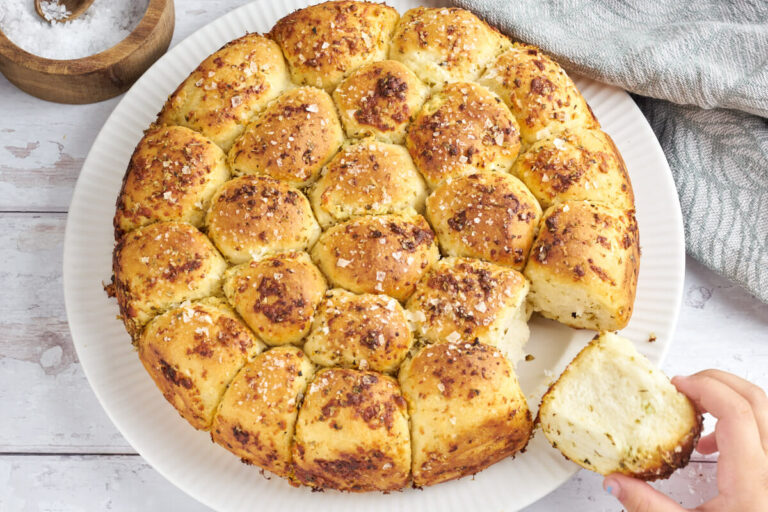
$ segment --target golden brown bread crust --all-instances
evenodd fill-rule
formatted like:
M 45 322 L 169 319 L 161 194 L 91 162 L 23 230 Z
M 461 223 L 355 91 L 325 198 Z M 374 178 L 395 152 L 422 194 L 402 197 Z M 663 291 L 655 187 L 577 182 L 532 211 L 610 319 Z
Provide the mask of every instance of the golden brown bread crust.
M 621 210 L 606 205 L 581 201 L 569 201 L 553 206 L 544 213 L 540 230 L 532 248 L 530 257 L 524 273 L 531 282 L 530 300 L 535 310 L 546 316 L 576 328 L 584 328 L 605 331 L 615 331 L 625 327 L 631 316 L 638 279 L 640 255 L 639 236 L 634 212 Z M 592 306 L 583 305 L 579 312 L 574 302 L 572 311 L 565 312 L 549 307 L 544 285 L 559 289 L 563 296 L 573 289 L 589 298 Z
M 322 90 L 309 87 L 302 87 L 285 92 L 273 102 L 247 126 L 242 136 L 237 139 L 228 156 L 228 161 L 234 174 L 264 174 L 285 182 L 292 186 L 302 187 L 316 180 L 322 167 L 336 152 L 343 142 L 343 132 L 332 99 Z
M 186 222 L 200 228 L 214 192 L 230 177 L 224 154 L 218 146 L 201 135 L 185 127 L 151 127 L 138 144 L 124 176 L 113 222 L 116 240 L 120 239 L 125 233 L 142 226 L 161 221 L 181 221 Z
M 401 489 L 409 480 L 411 458 L 409 439 L 407 406 L 395 379 L 375 372 L 336 368 L 320 370 L 310 385 L 299 413 L 293 449 L 294 476 L 298 482 L 317 488 L 331 488 L 356 492 L 379 490 L 384 491 Z
M 396 10 L 383 4 L 354 1 L 326 2 L 295 11 L 278 21 L 269 34 L 281 47 L 290 68 L 293 81 L 299 84 L 316 86 L 331 92 L 345 76 L 361 65 L 385 58 L 393 30 L 399 16 Z
M 399 380 L 410 414 L 414 486 L 431 485 L 475 473 L 504 458 L 515 454 L 525 448 L 532 431 L 531 417 L 524 394 L 520 389 L 512 365 L 495 348 L 482 344 L 460 344 L 443 343 L 424 346 L 403 364 L 400 370 Z
M 208 430 L 216 409 L 230 382 L 245 363 L 263 350 L 264 346 L 242 322 L 228 305 L 220 299 L 208 298 L 201 301 L 183 305 L 154 318 L 147 326 L 138 341 L 138 351 L 141 362 L 165 397 L 191 425 L 198 429 Z
M 160 222 L 137 229 L 124 236 L 115 247 L 113 254 L 113 267 L 115 291 L 122 319 L 128 332 L 134 339 L 140 334 L 143 327 L 152 317 L 187 300 L 193 300 L 217 294 L 221 286 L 220 279 L 226 268 L 226 263 L 209 239 L 189 224 L 177 222 Z
M 215 142 L 226 152 L 230 149 L 236 137 L 240 135 L 255 113 L 264 108 L 268 102 L 276 97 L 285 89 L 291 86 L 289 73 L 280 49 L 275 42 L 258 34 L 248 34 L 228 43 L 201 63 L 168 99 L 158 117 L 158 124 L 186 126 L 201 133 Z
M 570 127 L 599 128 L 599 124 L 586 102 L 571 80 L 562 68 L 539 49 L 533 46 L 517 42 L 489 65 L 479 82 L 498 94 L 504 101 L 518 120 L 521 136 L 525 145 L 529 145 L 540 139 L 552 136 Z
M 366 294 L 358 295 L 342 289 L 334 289 L 328 291 L 318 307 L 311 332 L 305 340 L 304 349 L 312 361 L 322 366 L 339 366 L 366 369 L 387 373 L 395 372 L 408 353 L 413 342 L 412 334 L 403 308 L 395 299 L 381 295 Z
M 369 138 L 347 146 L 340 151 L 325 168 L 321 177 L 308 193 L 316 216 L 321 225 L 326 228 L 336 223 L 358 216 L 392 213 L 402 211 L 422 212 L 426 195 L 426 187 L 411 158 L 406 149 L 400 145 L 386 144 Z
M 400 61 L 407 65 L 428 85 L 438 87 L 450 82 L 473 80 L 477 78 L 488 63 L 511 44 L 506 37 L 485 23 L 469 11 L 458 8 L 431 8 L 419 7 L 407 11 L 400 20 L 394 33 L 389 58 Z
M 271 349 L 261 354 L 243 368 L 232 381 L 224 396 L 213 420 L 210 431 L 212 440 L 230 451 L 249 464 L 253 464 L 283 477 L 291 477 L 291 445 L 300 403 L 314 370 L 314 366 L 299 348 L 286 346 Z
M 419 279 L 439 257 L 435 236 L 425 219 L 419 215 L 408 216 L 398 214 L 359 217 L 333 227 L 324 232 L 312 250 L 312 258 L 333 285 L 345 288 L 356 293 L 383 293 L 403 301 L 411 295 Z
M 520 180 L 506 173 L 479 171 L 451 180 L 447 180 L 430 195 L 426 204 L 426 214 L 438 237 L 442 250 L 446 255 L 478 258 L 510 267 L 519 271 L 523 269 L 541 218 L 542 210 L 535 198 Z
M 522 180 L 541 204 L 544 209 L 556 202 L 582 200 L 604 203 L 626 210 L 634 209 L 634 197 L 626 166 L 612 139 L 605 133 L 600 130 L 575 129 L 563 132 L 554 137 L 541 140 L 535 143 L 516 160 L 511 172 Z
M 428 87 L 423 84 L 414 73 L 401 63 L 393 60 L 386 60 L 365 65 L 356 70 L 339 85 L 334 92 L 334 98 L 348 137 L 357 137 L 374 136 L 383 142 L 401 144 L 405 137 L 407 127 L 426 99 L 429 92 Z
M 482 169 L 501 171 L 508 171 L 517 156 L 520 146 L 519 128 L 514 116 L 499 98 L 487 89 L 474 83 L 460 82 L 447 85 L 430 98 L 416 117 L 408 132 L 406 145 L 417 167 L 432 189 L 448 177 L 454 177 L 465 172 Z
M 312 213 L 308 199 L 298 190 L 282 182 L 266 176 L 244 176 L 230 180 L 222 186 L 213 198 L 206 219 L 208 235 L 225 256 L 233 263 L 237 264 L 260 258 L 267 254 L 285 250 L 304 250 L 311 246 L 320 234 L 320 228 Z
M 229 269 L 224 275 L 224 291 L 228 299 L 249 326 L 269 345 L 297 344 L 309 331 L 316 308 L 321 301 L 326 290 L 326 283 L 322 274 L 312 263 L 307 252 L 284 252 L 256 261 L 252 261 Z

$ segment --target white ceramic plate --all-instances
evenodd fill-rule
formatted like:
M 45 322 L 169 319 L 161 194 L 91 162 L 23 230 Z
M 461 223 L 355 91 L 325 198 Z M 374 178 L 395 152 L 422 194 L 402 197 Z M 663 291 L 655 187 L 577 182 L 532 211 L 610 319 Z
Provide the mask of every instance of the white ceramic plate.
M 537 500 L 565 482 L 577 469 L 547 444 L 542 434 L 536 435 L 525 454 L 501 462 L 474 476 L 424 489 L 390 493 L 346 494 L 330 491 L 316 494 L 305 488 L 294 488 L 281 478 L 265 479 L 256 468 L 241 464 L 237 457 L 210 442 L 209 434 L 193 430 L 164 399 L 144 370 L 117 315 L 117 302 L 106 297 L 101 284 L 110 280 L 113 243 L 112 217 L 122 178 L 134 147 L 166 98 L 199 62 L 226 42 L 248 31 L 265 32 L 283 15 L 311 3 L 304 0 L 261 0 L 232 11 L 178 44 L 145 73 L 120 102 L 97 137 L 81 171 L 69 211 L 64 250 L 64 287 L 69 324 L 78 356 L 92 388 L 109 416 L 130 444 L 167 479 L 198 500 L 220 511 L 260 511 L 311 510 L 317 512 L 424 510 L 458 511 L 477 510 L 517 510 Z M 634 316 L 624 332 L 652 362 L 661 363 L 667 351 L 678 315 L 684 272 L 683 228 L 678 199 L 665 157 L 647 122 L 628 95 L 621 90 L 586 79 L 575 80 L 605 129 L 615 140 L 629 168 L 636 197 L 642 249 L 641 267 Z M 536 360 L 519 363 L 521 386 L 534 405 L 545 388 L 592 335 L 534 317 L 528 350 Z M 399 11 L 433 2 L 420 0 L 388 0 Z M 646 342 L 652 333 L 658 338 L 654 344 Z

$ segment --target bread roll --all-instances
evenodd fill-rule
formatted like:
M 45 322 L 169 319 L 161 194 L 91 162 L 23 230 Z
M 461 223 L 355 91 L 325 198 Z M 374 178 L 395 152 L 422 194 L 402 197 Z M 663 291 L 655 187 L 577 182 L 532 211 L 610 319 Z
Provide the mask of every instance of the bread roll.
M 139 357 L 143 365 L 165 397 L 191 425 L 198 429 L 207 430 L 211 423 L 215 410 L 230 382 L 245 363 L 263 350 L 264 346 L 238 318 L 232 309 L 221 299 L 209 298 L 201 301 L 182 305 L 154 318 L 148 325 L 139 339 L 138 346 Z
M 454 179 L 447 180 L 432 193 L 427 201 L 427 216 L 437 235 L 442 249 L 446 255 L 478 258 L 503 265 L 522 271 L 543 213 L 536 199 L 520 180 L 506 173 L 479 171 Z
M 264 176 L 244 176 L 228 181 L 215 195 L 206 219 L 208 234 L 220 250 L 232 263 L 237 264 L 260 258 L 268 254 L 285 250 L 303 250 L 313 245 L 320 234 L 320 228 L 314 217 L 308 200 L 300 191 L 280 181 Z
M 508 106 L 519 122 L 521 137 L 526 146 L 545 138 L 550 138 L 568 128 L 599 128 L 599 124 L 583 97 L 563 69 L 536 47 L 522 43 L 515 44 L 490 64 L 478 82 L 486 86 L 500 96 Z
M 514 363 L 523 356 L 523 347 L 528 340 L 530 334 L 527 322 L 529 316 L 525 300 L 530 285 L 520 272 L 501 266 L 468 258 L 442 258 L 422 279 L 407 304 L 407 309 L 414 323 L 418 336 L 431 343 L 470 343 L 479 342 L 494 346 Z
M 392 60 L 369 63 L 359 68 L 343 81 L 334 92 L 334 98 L 348 137 L 374 136 L 383 142 L 401 144 L 405 137 L 407 127 L 428 96 L 429 88 L 420 81 L 417 76 L 402 63 Z
M 535 311 L 572 327 L 599 330 L 619 330 L 626 326 L 631 316 L 637 284 L 640 254 L 638 229 L 633 213 L 605 205 L 583 201 L 568 201 L 554 206 L 545 212 L 540 230 L 524 273 L 531 283 L 529 299 Z
M 605 331 L 596 336 L 577 356 L 542 398 L 538 420 L 546 437 L 564 456 L 583 467 L 604 475 L 617 472 L 645 480 L 654 480 L 668 477 L 677 469 L 686 466 L 702 430 L 702 418 L 688 398 L 677 390 L 665 375 L 640 354 L 629 340 Z
M 155 127 L 148 130 L 135 149 L 124 177 L 114 219 L 115 239 L 119 240 L 126 232 L 159 221 L 183 221 L 200 228 L 214 192 L 230 177 L 223 151 L 211 141 L 190 129 L 178 126 L 166 127 Z
M 184 302 L 217 294 L 221 288 L 220 280 L 227 266 L 225 261 L 210 241 L 192 225 L 178 222 L 160 222 L 143 227 L 129 233 L 118 242 L 113 255 L 113 267 L 115 290 L 121 316 L 130 335 L 135 339 L 140 334 L 143 327 L 152 317 Z
M 291 477 L 291 445 L 300 403 L 314 371 L 313 365 L 298 347 L 277 347 L 261 354 L 239 372 L 225 393 L 210 429 L 212 440 L 230 451 L 249 464 L 253 464 L 283 477 Z
M 328 94 L 321 90 L 308 87 L 302 87 L 285 92 L 250 123 L 241 137 L 237 139 L 228 156 L 230 166 L 235 174 L 264 174 L 283 181 L 292 186 L 302 187 L 316 180 L 322 167 L 336 152 L 343 142 L 343 132 L 333 102 Z
M 298 84 L 315 86 L 332 92 L 342 79 L 361 65 L 386 58 L 391 36 L 399 16 L 396 10 L 383 4 L 341 0 L 321 3 L 295 11 L 278 21 L 269 34 L 281 47 L 290 68 L 293 81 Z
M 326 290 L 325 278 L 312 263 L 308 255 L 303 252 L 285 252 L 237 266 L 228 270 L 224 277 L 224 293 L 249 326 L 269 345 L 281 345 L 300 342 L 309 331 L 314 313 Z
M 299 414 L 292 453 L 296 478 L 300 483 L 317 488 L 329 488 L 357 492 L 377 490 L 384 491 L 400 489 L 409 481 L 411 454 L 409 439 L 407 406 L 394 379 L 374 372 L 335 368 L 319 370 L 309 388 Z
M 412 471 L 414 486 L 426 486 L 473 474 L 524 449 L 531 434 L 532 422 L 525 397 L 519 386 L 512 364 L 495 348 L 482 344 L 442 344 L 424 346 L 411 358 L 406 360 L 400 369 L 399 381 L 410 412 L 413 461 Z
M 312 258 L 333 285 L 358 293 L 384 293 L 402 301 L 410 296 L 420 278 L 439 257 L 435 236 L 422 216 L 382 215 L 359 217 L 333 227 L 324 232 L 312 250 Z
M 625 164 L 612 139 L 605 133 L 600 130 L 579 129 L 564 132 L 556 136 L 538 141 L 519 157 L 513 167 L 512 172 L 522 180 L 545 209 L 556 202 L 582 200 L 608 204 L 625 210 L 634 209 L 634 196 Z
M 407 11 L 400 20 L 394 33 L 389 55 L 390 59 L 401 61 L 410 68 L 429 86 L 439 87 L 446 83 L 462 81 L 475 80 L 491 60 L 511 45 L 510 41 L 500 33 L 486 24 L 471 12 L 463 9 L 442 7 L 434 8 L 418 7 Z
M 373 370 L 388 373 L 395 372 L 410 350 L 413 340 L 404 309 L 395 299 L 382 295 L 365 294 L 357 295 L 342 289 L 329 290 L 317 310 L 312 329 L 305 342 L 304 349 L 312 361 L 322 366 L 338 366 Z
M 473 83 L 460 82 L 447 85 L 428 100 L 411 125 L 406 140 L 406 145 L 417 167 L 431 188 L 435 188 L 442 181 L 469 171 L 480 170 L 508 171 L 517 156 L 520 147 L 519 128 L 513 115 L 500 99 L 484 87 Z
M 278 45 L 266 37 L 253 33 L 231 41 L 204 60 L 176 90 L 168 99 L 158 117 L 158 123 L 165 125 L 179 125 L 189 127 L 214 141 L 226 152 L 230 149 L 234 141 L 241 133 L 254 114 L 264 108 L 269 101 L 277 97 L 282 91 L 291 86 L 288 70 Z
M 384 214 L 407 210 L 411 212 L 423 212 L 426 195 L 425 184 L 406 149 L 402 146 L 382 143 L 371 139 L 367 139 L 347 146 L 338 153 L 325 168 L 321 177 L 308 194 L 318 221 L 325 228 L 353 217 L 369 214 Z

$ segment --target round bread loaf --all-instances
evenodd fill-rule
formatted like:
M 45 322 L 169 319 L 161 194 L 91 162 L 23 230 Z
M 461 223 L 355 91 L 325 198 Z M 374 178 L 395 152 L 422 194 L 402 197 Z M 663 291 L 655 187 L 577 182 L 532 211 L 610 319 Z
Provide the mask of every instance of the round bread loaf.
M 215 142 L 226 152 L 230 149 L 234 141 L 241 133 L 254 114 L 264 108 L 269 101 L 277 97 L 282 91 L 291 86 L 288 70 L 279 48 L 275 42 L 258 34 L 249 34 L 232 41 L 203 61 L 198 67 L 177 89 L 168 99 L 158 117 L 158 123 L 165 125 L 180 125 L 194 129 Z
M 437 235 L 443 252 L 449 256 L 463 256 L 477 258 L 508 266 L 522 272 L 543 212 L 536 199 L 520 180 L 505 173 L 482 171 L 469 174 L 459 178 L 447 180 L 431 194 L 427 201 L 427 216 Z
M 288 90 L 272 103 L 251 123 L 229 152 L 228 160 L 234 174 L 264 174 L 283 181 L 292 186 L 302 187 L 316 180 L 322 167 L 336 152 L 343 142 L 343 132 L 332 99 L 322 90 L 309 87 Z
M 293 450 L 295 478 L 302 484 L 318 488 L 327 487 L 356 492 L 376 490 L 384 491 L 400 489 L 408 482 L 411 465 L 411 453 L 409 439 L 408 410 L 397 383 L 393 378 L 374 372 L 335 368 L 319 371 L 309 388 L 299 413 Z
M 351 144 L 340 151 L 325 168 L 321 177 L 308 194 L 316 216 L 321 225 L 326 228 L 332 225 L 361 215 L 382 214 L 406 211 L 414 213 L 423 212 L 426 195 L 426 187 L 407 150 L 402 146 L 383 143 L 371 139 L 367 139 L 357 143 Z
M 639 270 L 639 238 L 637 225 L 633 212 L 586 201 L 569 201 L 552 206 L 544 214 L 542 226 L 534 243 L 525 273 L 531 283 L 530 300 L 534 310 L 545 316 L 576 328 L 584 328 L 599 331 L 615 331 L 626 327 L 632 312 Z
M 308 199 L 298 190 L 272 178 L 261 176 L 243 176 L 229 181 L 222 186 L 214 197 L 206 219 L 208 234 L 222 253 L 234 264 L 243 263 L 276 251 L 308 249 L 317 239 L 321 230 L 313 215 Z
M 304 349 L 312 361 L 321 366 L 340 366 L 350 368 L 368 369 L 388 373 L 395 372 L 408 353 L 413 342 L 412 335 L 404 309 L 395 299 L 382 295 L 365 294 L 357 295 L 342 289 L 334 289 L 327 292 L 325 298 L 318 307 L 312 330 L 305 340 Z
M 511 171 L 523 181 L 543 207 L 547 208 L 556 202 L 580 200 L 585 200 L 607 204 L 627 210 L 634 209 L 634 197 L 625 164 L 612 139 L 601 130 L 586 130 L 566 131 L 554 137 L 541 140 L 535 143 L 517 159 Z
M 408 125 L 428 96 L 429 88 L 423 84 L 413 72 L 400 62 L 392 60 L 369 63 L 358 69 L 342 82 L 334 92 L 334 98 L 348 137 L 374 136 L 383 142 L 399 144 L 403 142 Z
M 342 0 L 325 2 L 298 10 L 278 21 L 269 34 L 281 47 L 290 68 L 292 79 L 298 84 L 315 86 L 330 92 L 353 70 L 366 63 L 383 60 L 386 56 L 392 33 L 399 16 L 396 10 L 386 5 L 368 2 Z
M 183 221 L 200 228 L 212 196 L 216 191 L 230 176 L 223 151 L 211 141 L 194 131 L 181 126 L 153 127 L 148 130 L 135 149 L 124 177 L 114 216 L 115 239 L 119 240 L 124 234 L 139 227 L 161 221 Z
M 484 87 L 470 82 L 460 82 L 447 85 L 430 98 L 416 117 L 408 132 L 406 143 L 416 165 L 432 189 L 447 178 L 457 176 L 465 172 L 480 169 L 508 171 L 518 154 L 520 143 L 517 121 L 500 99 Z
M 227 271 L 224 277 L 224 293 L 250 327 L 269 345 L 281 345 L 300 342 L 308 332 L 311 326 L 314 313 L 326 290 L 326 283 L 322 274 L 312 263 L 307 252 L 287 252 L 236 266 Z
M 274 348 L 258 356 L 238 373 L 224 395 L 210 429 L 212 440 L 228 449 L 249 464 L 254 464 L 283 477 L 288 477 L 292 474 L 291 461 L 291 443 L 300 403 L 314 371 L 314 366 L 299 348 L 287 346 Z
M 564 70 L 537 47 L 521 43 L 515 44 L 490 64 L 479 81 L 500 96 L 508 106 L 519 122 L 520 132 L 524 144 L 529 145 L 540 139 L 551 137 L 567 128 L 599 128 L 599 123 L 584 99 Z
M 409 410 L 412 452 L 412 475 L 415 486 L 426 486 L 473 474 L 500 460 L 524 449 L 532 432 L 532 421 L 525 397 L 519 386 L 512 364 L 496 349 L 480 343 L 441 343 L 423 347 L 403 363 L 399 373 L 399 382 Z
M 390 59 L 401 61 L 410 68 L 427 84 L 432 87 L 439 87 L 447 83 L 472 80 L 476 79 L 491 60 L 511 45 L 509 39 L 485 23 L 472 13 L 461 8 L 431 8 L 419 7 L 407 11 L 400 20 L 394 33 L 389 55 Z
M 115 247 L 113 261 L 114 285 L 121 316 L 129 333 L 134 339 L 140 334 L 144 325 L 156 315 L 184 302 L 217 294 L 221 288 L 221 277 L 226 269 L 226 263 L 209 239 L 193 226 L 178 222 L 160 222 L 134 230 L 123 237 Z
M 418 215 L 406 216 L 398 214 L 360 217 L 332 227 L 323 233 L 312 251 L 312 258 L 333 285 L 345 288 L 356 293 L 384 293 L 402 301 L 410 296 L 419 280 L 431 264 L 438 260 L 439 253 L 434 234 L 424 218 Z
M 165 397 L 191 425 L 198 429 L 208 429 L 221 399 L 234 376 L 247 361 L 262 351 L 264 347 L 224 301 L 212 297 L 193 303 L 187 303 L 156 317 L 147 325 L 138 342 L 138 351 L 141 362 Z

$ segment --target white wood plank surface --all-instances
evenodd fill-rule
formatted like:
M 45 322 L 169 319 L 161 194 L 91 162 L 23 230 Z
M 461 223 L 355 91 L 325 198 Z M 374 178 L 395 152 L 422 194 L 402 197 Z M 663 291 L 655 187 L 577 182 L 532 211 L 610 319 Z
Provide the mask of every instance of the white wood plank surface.
M 78 172 L 96 134 L 118 100 L 83 106 L 59 105 L 38 100 L 20 92 L 0 76 L 0 411 L 0 511 L 185 510 L 208 510 L 165 481 L 138 456 L 109 421 L 89 387 L 78 362 L 66 324 L 61 277 L 63 236 L 67 211 Z M 669 375 L 686 374 L 711 366 L 737 373 L 768 389 L 768 308 L 737 287 L 689 259 L 686 274 L 684 303 L 675 339 L 663 368 Z M 622 508 L 601 489 L 601 477 L 582 470 L 569 482 L 527 510 L 533 512 L 567 509 L 572 512 L 617 511 Z M 695 456 L 696 462 L 659 486 L 688 507 L 713 494 L 716 466 L 710 457 Z M 250 0 L 187 0 L 177 3 L 177 23 L 174 44 L 214 18 Z

